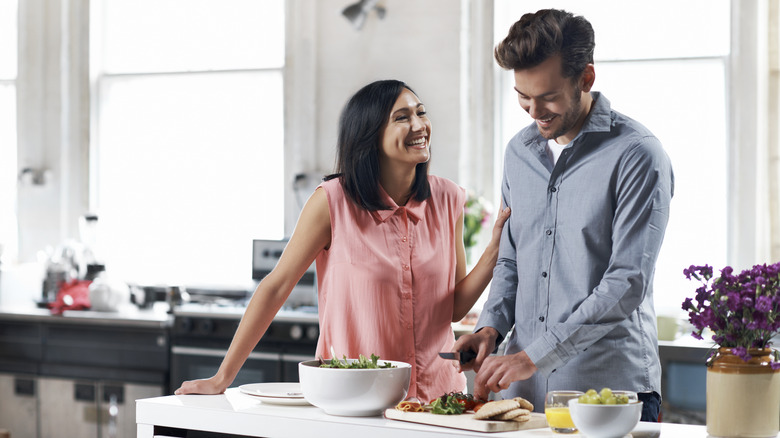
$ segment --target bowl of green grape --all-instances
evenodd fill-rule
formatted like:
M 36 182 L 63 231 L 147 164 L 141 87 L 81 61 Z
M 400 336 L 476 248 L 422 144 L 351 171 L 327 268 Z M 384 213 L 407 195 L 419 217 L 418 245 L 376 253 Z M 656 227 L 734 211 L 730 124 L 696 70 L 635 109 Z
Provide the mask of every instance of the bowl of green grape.
M 574 426 L 584 435 L 590 438 L 607 438 L 622 437 L 635 428 L 641 418 L 642 402 L 638 400 L 636 392 L 603 388 L 599 391 L 590 389 L 576 399 L 569 400 L 569 407 Z

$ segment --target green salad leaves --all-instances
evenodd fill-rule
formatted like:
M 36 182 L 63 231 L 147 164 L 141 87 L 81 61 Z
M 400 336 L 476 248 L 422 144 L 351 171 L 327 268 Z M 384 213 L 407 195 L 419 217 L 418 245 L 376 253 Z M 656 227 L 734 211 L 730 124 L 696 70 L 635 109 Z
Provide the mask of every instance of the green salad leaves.
M 396 366 L 389 362 L 384 362 L 381 366 L 378 362 L 380 357 L 372 353 L 370 359 L 361 354 L 360 353 L 358 360 L 350 362 L 347 359 L 345 355 L 342 360 L 335 357 L 329 360 L 320 359 L 320 368 L 332 368 L 355 369 L 366 369 L 389 368 L 395 368 Z
M 436 399 L 431 402 L 430 407 L 431 408 L 430 412 L 434 414 L 453 415 L 457 415 L 462 414 L 465 410 L 465 405 L 456 396 L 448 394 Z

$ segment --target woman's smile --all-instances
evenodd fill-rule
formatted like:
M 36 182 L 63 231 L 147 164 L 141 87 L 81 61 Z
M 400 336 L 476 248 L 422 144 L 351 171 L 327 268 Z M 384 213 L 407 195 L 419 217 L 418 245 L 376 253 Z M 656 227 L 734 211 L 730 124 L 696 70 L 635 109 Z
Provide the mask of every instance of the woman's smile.
M 381 155 L 388 165 L 392 163 L 403 163 L 403 166 L 415 166 L 420 163 L 427 162 L 430 157 L 430 149 L 431 123 L 427 116 L 424 106 L 413 92 L 405 88 L 396 100 L 384 130 L 381 147 Z

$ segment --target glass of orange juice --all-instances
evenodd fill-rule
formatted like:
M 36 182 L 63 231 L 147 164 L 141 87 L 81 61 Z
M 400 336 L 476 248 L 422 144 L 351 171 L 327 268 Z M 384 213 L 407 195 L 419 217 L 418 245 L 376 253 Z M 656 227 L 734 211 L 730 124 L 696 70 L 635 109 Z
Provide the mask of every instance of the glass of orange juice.
M 584 392 L 569 390 L 555 390 L 547 393 L 545 400 L 545 414 L 548 424 L 552 430 L 557 433 L 575 433 L 577 430 L 571 418 L 568 405 L 568 400 L 578 398 Z

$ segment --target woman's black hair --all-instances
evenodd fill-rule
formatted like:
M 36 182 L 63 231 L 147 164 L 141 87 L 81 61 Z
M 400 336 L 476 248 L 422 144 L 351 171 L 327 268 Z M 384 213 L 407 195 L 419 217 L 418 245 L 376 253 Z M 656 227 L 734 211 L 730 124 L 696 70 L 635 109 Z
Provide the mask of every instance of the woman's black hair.
M 392 80 L 382 80 L 366 85 L 351 97 L 342 111 L 339 124 L 338 145 L 335 173 L 325 176 L 324 181 L 339 177 L 344 190 L 351 200 L 366 210 L 387 210 L 392 208 L 381 201 L 379 179 L 379 152 L 382 140 L 383 129 L 388 120 L 394 104 L 404 89 L 415 92 L 402 81 Z M 412 197 L 419 202 L 430 197 L 430 187 L 428 181 L 428 162 L 417 164 L 412 190 Z

